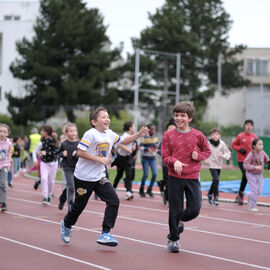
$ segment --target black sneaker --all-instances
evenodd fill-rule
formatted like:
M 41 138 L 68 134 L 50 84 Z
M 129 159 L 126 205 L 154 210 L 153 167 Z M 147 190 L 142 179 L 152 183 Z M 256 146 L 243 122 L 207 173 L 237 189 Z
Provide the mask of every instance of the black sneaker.
M 44 197 L 42 203 L 42 205 L 49 205 L 50 202 L 49 202 L 48 198 Z
M 168 251 L 174 253 L 178 253 L 179 251 L 179 246 L 178 241 L 174 241 L 170 240 L 168 242 Z
M 40 179 L 37 179 L 34 184 L 34 186 L 33 186 L 35 190 L 37 190 L 39 185 L 40 185 L 41 181 Z
M 6 203 L 1 203 L 0 205 L 0 209 L 2 212 L 7 211 L 7 207 Z
M 154 196 L 154 195 L 152 191 L 147 191 L 147 193 L 152 199 Z
M 184 223 L 180 220 L 178 224 L 178 226 L 179 234 L 183 233 L 184 229 Z
M 139 192 L 139 195 L 142 197 L 146 197 L 145 193 L 143 192 Z
M 212 205 L 213 203 L 213 199 L 211 194 L 210 196 L 209 192 L 207 195 L 209 204 Z
M 219 205 L 218 198 L 214 198 L 213 203 L 213 205 L 218 206 Z

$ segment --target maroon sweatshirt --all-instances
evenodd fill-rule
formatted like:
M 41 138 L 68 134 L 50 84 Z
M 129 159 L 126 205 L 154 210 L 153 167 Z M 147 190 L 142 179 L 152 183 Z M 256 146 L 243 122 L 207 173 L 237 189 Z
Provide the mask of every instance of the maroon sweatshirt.
M 201 166 L 201 161 L 207 159 L 211 154 L 211 152 L 207 138 L 199 131 L 195 129 L 191 128 L 189 132 L 183 133 L 176 129 L 164 133 L 161 147 L 162 159 L 163 162 L 167 167 L 169 171 L 169 175 L 175 177 L 185 179 L 198 179 Z M 183 166 L 183 169 L 181 175 L 177 174 L 174 169 L 174 163 L 178 160 L 188 166 Z M 198 153 L 198 160 L 192 160 L 192 153 L 195 149 Z

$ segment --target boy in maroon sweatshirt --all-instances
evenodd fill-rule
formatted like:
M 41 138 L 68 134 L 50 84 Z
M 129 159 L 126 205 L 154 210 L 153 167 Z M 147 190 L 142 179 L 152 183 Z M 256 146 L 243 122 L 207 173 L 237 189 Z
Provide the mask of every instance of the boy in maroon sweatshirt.
M 168 246 L 168 252 L 179 252 L 178 241 L 180 238 L 180 233 L 184 231 L 184 226 L 183 222 L 190 221 L 199 215 L 202 199 L 199 179 L 199 175 L 201 167 L 201 161 L 206 159 L 210 156 L 211 152 L 207 138 L 199 131 L 188 126 L 193 119 L 195 109 L 191 102 L 180 102 L 173 108 L 174 120 L 177 128 L 164 134 L 161 149 L 163 163 L 167 166 L 169 171 L 168 186 L 169 212 L 169 223 Z M 184 195 L 186 199 L 186 207 L 184 210 Z
M 232 148 L 236 151 L 237 151 L 237 159 L 239 167 L 242 173 L 242 178 L 241 182 L 237 196 L 235 200 L 235 202 L 239 204 L 239 205 L 243 205 L 244 201 L 244 191 L 247 184 L 246 172 L 243 163 L 245 159 L 249 153 L 252 149 L 252 142 L 255 138 L 259 137 L 253 133 L 252 132 L 254 126 L 254 122 L 249 119 L 245 121 L 244 126 L 244 132 L 238 134 L 232 144 Z

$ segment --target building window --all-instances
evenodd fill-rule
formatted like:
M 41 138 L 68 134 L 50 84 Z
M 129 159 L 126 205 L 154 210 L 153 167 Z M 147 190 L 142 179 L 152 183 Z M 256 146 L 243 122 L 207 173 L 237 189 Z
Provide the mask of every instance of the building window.
M 266 76 L 268 73 L 268 61 L 266 60 L 253 60 L 249 59 L 248 61 L 247 59 L 247 75 L 260 76 Z
M 4 18 L 4 20 L 8 21 L 12 20 L 12 16 L 10 15 L 5 15 Z
M 19 15 L 15 15 L 14 18 L 15 21 L 19 21 L 21 17 Z

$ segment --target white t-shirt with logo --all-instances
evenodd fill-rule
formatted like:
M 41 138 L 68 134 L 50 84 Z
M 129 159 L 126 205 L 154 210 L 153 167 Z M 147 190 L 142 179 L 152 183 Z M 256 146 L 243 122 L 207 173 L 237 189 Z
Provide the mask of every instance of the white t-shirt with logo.
M 95 156 L 104 157 L 109 157 L 113 145 L 120 143 L 123 139 L 118 135 L 110 129 L 106 130 L 103 132 L 99 132 L 96 128 L 92 128 L 85 132 L 78 146 L 79 150 L 85 151 Z M 106 176 L 105 169 L 105 165 L 95 161 L 82 158 L 79 158 L 76 165 L 74 173 L 75 177 L 81 180 L 92 182 L 99 181 L 102 177 Z
M 117 153 L 122 156 L 126 156 L 130 155 L 130 153 L 124 150 L 119 147 L 117 149 Z M 133 143 L 131 142 L 130 144 L 124 145 L 130 150 L 132 150 L 132 147 Z M 122 136 L 122 140 L 123 139 L 126 137 L 130 136 L 129 134 L 125 132 Z

